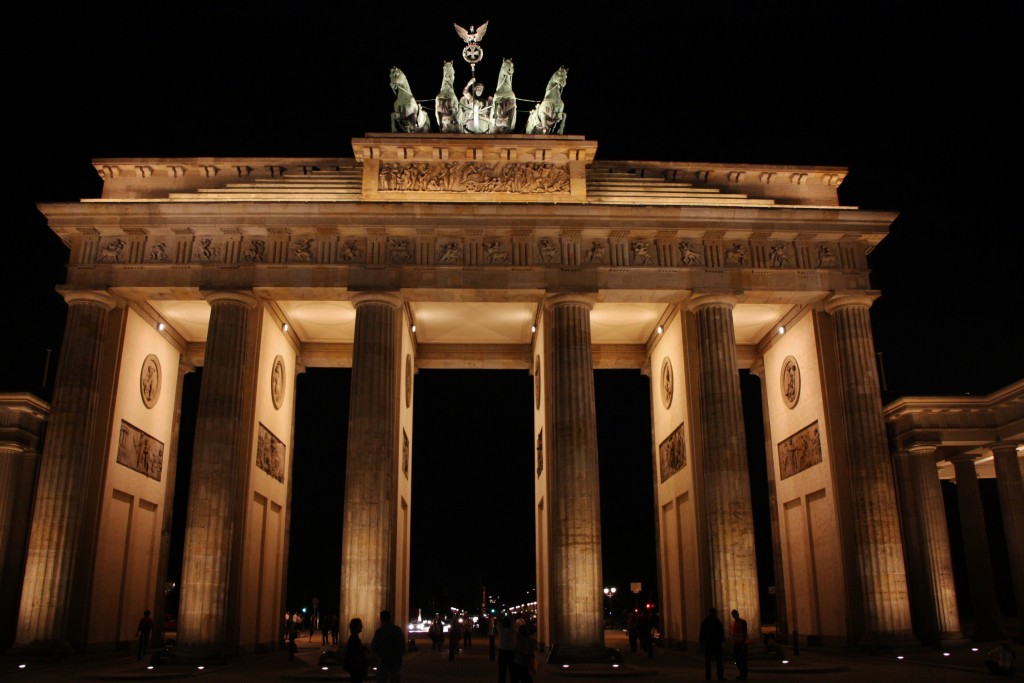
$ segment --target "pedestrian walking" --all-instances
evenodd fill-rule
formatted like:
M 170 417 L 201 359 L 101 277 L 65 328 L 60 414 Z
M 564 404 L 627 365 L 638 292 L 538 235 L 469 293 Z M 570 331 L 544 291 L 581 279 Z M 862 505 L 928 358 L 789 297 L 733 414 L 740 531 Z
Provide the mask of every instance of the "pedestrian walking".
M 733 654 L 739 673 L 738 680 L 745 681 L 748 675 L 748 629 L 746 620 L 741 618 L 738 611 L 734 609 L 731 613 L 733 620 L 731 630 Z
M 406 646 L 404 633 L 400 627 L 392 623 L 392 616 L 389 610 L 381 610 L 380 615 L 381 625 L 375 633 L 371 643 L 371 648 L 378 658 L 377 675 L 376 679 L 378 683 L 400 683 L 400 671 Z
M 137 630 L 138 640 L 138 660 L 142 660 L 146 653 L 154 628 L 154 622 L 151 616 L 151 611 L 147 609 L 144 613 L 138 624 Z
M 498 683 L 506 683 L 507 679 L 513 659 L 516 640 L 516 633 L 511 616 L 505 615 L 498 627 L 497 636 L 498 664 Z
M 723 657 L 723 645 L 725 638 L 724 625 L 717 616 L 716 608 L 709 608 L 707 617 L 703 620 L 700 630 L 699 641 L 704 652 L 706 680 L 711 680 L 712 662 L 716 663 L 717 680 L 721 681 L 725 680 Z
M 349 623 L 350 636 L 347 642 L 342 667 L 350 676 L 351 683 L 363 683 L 368 675 L 368 661 L 365 647 L 362 643 L 360 636 L 363 626 L 361 619 L 353 618 Z

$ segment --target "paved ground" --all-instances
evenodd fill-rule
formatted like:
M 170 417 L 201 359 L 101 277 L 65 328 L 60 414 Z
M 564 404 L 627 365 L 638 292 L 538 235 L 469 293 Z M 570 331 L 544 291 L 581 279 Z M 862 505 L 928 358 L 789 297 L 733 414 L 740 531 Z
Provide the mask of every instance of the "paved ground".
M 212 682 L 273 681 L 344 681 L 348 676 L 336 665 L 322 671 L 317 662 L 321 655 L 317 640 L 299 639 L 300 650 L 294 661 L 289 662 L 284 651 L 241 657 L 224 666 L 208 667 L 201 671 L 189 666 L 163 666 L 150 670 L 130 656 L 81 658 L 63 663 L 29 663 L 21 670 L 18 662 L 9 658 L 0 659 L 0 681 L 115 681 L 201 679 Z M 989 646 L 982 646 L 977 653 L 968 648 L 953 650 L 945 657 L 942 652 L 927 647 L 904 653 L 902 661 L 894 654 L 874 656 L 845 651 L 804 648 L 786 664 L 779 661 L 751 661 L 749 681 L 800 683 L 813 680 L 828 683 L 887 683 L 937 683 L 994 680 L 983 667 L 984 655 Z M 578 667 L 555 669 L 542 665 L 534 681 L 565 681 L 597 678 L 624 683 L 654 683 L 704 680 L 703 659 L 696 653 L 666 651 L 656 647 L 654 657 L 629 652 L 625 634 L 609 630 L 606 643 L 624 652 L 624 664 L 615 670 Z M 487 639 L 474 639 L 474 646 L 461 652 L 455 662 L 448 662 L 448 655 L 430 651 L 429 639 L 419 637 L 417 650 L 408 654 L 401 673 L 404 683 L 433 683 L 475 681 L 494 683 L 497 677 L 497 664 L 490 660 Z M 726 676 L 731 681 L 738 675 L 735 666 L 727 663 Z M 1024 647 L 1018 646 L 1019 659 L 1024 663 Z

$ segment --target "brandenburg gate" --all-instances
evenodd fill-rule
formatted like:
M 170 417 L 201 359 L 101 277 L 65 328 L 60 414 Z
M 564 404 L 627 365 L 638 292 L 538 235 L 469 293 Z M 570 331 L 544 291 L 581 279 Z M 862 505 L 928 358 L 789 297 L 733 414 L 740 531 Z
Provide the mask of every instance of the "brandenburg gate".
M 179 626 L 181 646 L 239 652 L 277 643 L 283 610 L 291 499 L 296 374 L 310 367 L 352 367 L 339 615 L 373 624 L 380 609 L 390 608 L 400 625 L 408 619 L 408 598 L 415 375 L 422 368 L 495 368 L 528 370 L 534 378 L 534 452 L 522 454 L 534 474 L 539 641 L 587 648 L 603 644 L 601 544 L 593 370 L 626 367 L 649 374 L 654 438 L 654 470 L 663 638 L 694 643 L 706 608 L 737 609 L 759 629 L 758 578 L 738 371 L 749 368 L 762 378 L 779 602 L 792 626 L 827 643 L 906 642 L 913 639 L 900 519 L 879 393 L 869 316 L 873 299 L 866 259 L 896 215 L 839 205 L 845 168 L 595 160 L 599 143 L 572 135 L 396 133 L 353 138 L 351 158 L 151 158 L 94 160 L 104 185 L 101 198 L 39 206 L 70 251 L 65 296 L 68 316 L 31 528 L 15 646 L 94 646 L 132 639 L 141 605 L 160 605 L 167 566 L 183 375 L 203 366 L 188 502 Z

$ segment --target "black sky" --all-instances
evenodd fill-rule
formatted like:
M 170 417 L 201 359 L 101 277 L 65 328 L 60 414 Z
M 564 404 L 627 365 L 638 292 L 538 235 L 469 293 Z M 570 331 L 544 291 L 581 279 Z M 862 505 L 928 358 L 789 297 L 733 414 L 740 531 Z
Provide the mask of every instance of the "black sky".
M 635 3 L 596 11 L 522 5 L 481 13 L 479 3 L 442 6 L 296 2 L 266 8 L 253 2 L 28 4 L 7 51 L 8 162 L 3 267 L 8 325 L 0 390 L 49 392 L 41 387 L 47 348 L 59 353 L 65 308 L 53 288 L 63 280 L 66 253 L 33 204 L 98 196 L 100 185 L 89 160 L 102 157 L 351 155 L 350 138 L 387 129 L 392 99 L 387 72 L 394 64 L 405 70 L 417 99 L 434 97 L 443 60 L 456 60 L 458 87 L 469 78 L 452 25 L 490 22 L 480 74 L 490 92 L 502 57 L 515 61 L 514 89 L 520 98 L 539 99 L 549 75 L 562 64 L 568 67 L 566 132 L 598 141 L 598 158 L 829 165 L 850 168 L 839 195 L 846 204 L 901 212 L 889 235 L 869 257 L 873 286 L 883 293 L 872 309 L 877 350 L 883 357 L 888 400 L 904 394 L 988 392 L 1023 377 L 1024 232 L 1017 175 L 1021 144 L 1021 2 L 920 8 L 901 3 Z M 502 539 L 534 531 L 524 471 L 504 469 L 531 449 L 527 374 L 423 372 L 417 378 L 414 538 L 434 539 L 413 554 L 413 596 L 484 583 L 511 594 L 523 588 L 522 569 L 532 567 L 532 540 L 505 549 Z M 611 415 L 602 419 L 602 495 L 613 499 L 626 489 L 614 516 L 627 518 L 624 532 L 606 530 L 606 570 L 615 582 L 635 580 L 611 559 L 640 557 L 645 578 L 653 565 L 650 463 L 649 407 L 644 376 L 598 373 L 598 409 Z M 323 571 L 322 584 L 337 585 L 328 568 L 339 553 L 339 492 L 348 377 L 344 371 L 310 371 L 299 379 L 295 476 L 316 482 L 295 501 L 296 519 L 324 521 L 306 546 L 293 553 L 292 577 Z M 480 558 L 507 558 L 511 586 Z M 418 568 L 431 565 L 451 579 L 416 582 Z M 479 412 L 481 392 L 502 408 Z

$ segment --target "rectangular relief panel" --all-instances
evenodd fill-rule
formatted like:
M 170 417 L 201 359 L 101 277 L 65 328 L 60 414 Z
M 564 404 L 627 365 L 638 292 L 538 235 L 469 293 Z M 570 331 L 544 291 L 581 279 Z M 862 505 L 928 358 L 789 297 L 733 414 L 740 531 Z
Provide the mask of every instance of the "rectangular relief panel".
M 780 474 L 782 481 L 822 462 L 822 452 L 818 424 L 817 420 L 811 424 L 778 443 Z

